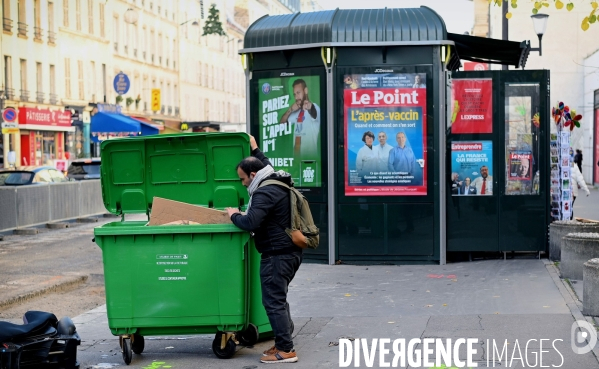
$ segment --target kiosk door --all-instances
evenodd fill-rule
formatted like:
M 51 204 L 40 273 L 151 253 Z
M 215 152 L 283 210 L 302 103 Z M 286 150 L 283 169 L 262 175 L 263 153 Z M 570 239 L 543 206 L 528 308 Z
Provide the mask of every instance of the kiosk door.
M 547 230 L 550 215 L 549 200 L 549 154 L 550 108 L 548 100 L 549 71 L 485 71 L 481 72 L 459 72 L 453 74 L 451 100 L 448 105 L 450 115 L 447 139 L 447 247 L 447 251 L 542 251 L 546 250 Z

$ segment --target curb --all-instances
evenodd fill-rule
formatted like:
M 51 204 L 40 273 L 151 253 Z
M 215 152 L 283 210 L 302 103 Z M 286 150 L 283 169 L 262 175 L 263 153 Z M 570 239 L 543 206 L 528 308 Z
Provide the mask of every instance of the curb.
M 38 229 L 34 228 L 21 228 L 13 230 L 13 234 L 16 235 L 36 235 L 39 233 Z
M 48 293 L 64 291 L 77 286 L 87 281 L 88 279 L 88 275 L 82 275 L 84 276 L 70 277 L 66 277 L 62 280 L 50 286 L 45 287 L 19 295 L 0 300 L 0 309 L 5 308 L 11 305 L 22 303 L 31 299 L 42 296 Z
M 576 293 L 572 289 L 564 280 L 560 278 L 557 267 L 550 261 L 546 259 L 542 260 L 555 284 L 565 301 L 573 317 L 577 321 L 586 321 L 595 327 L 595 322 L 593 318 L 582 314 L 582 302 L 576 297 Z M 599 345 L 594 345 L 596 346 L 591 350 L 599 364 Z

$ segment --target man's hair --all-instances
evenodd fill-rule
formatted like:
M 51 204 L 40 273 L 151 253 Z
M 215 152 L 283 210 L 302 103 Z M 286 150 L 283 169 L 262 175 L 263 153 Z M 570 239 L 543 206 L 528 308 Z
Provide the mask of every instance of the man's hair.
M 479 170 L 482 170 L 482 168 L 487 168 L 488 170 L 488 166 L 484 165 L 480 167 Z
M 367 131 L 363 134 L 362 141 L 365 142 L 365 138 L 368 136 L 374 139 L 374 136 L 373 132 L 369 131 Z
M 307 88 L 306 82 L 302 79 L 299 79 L 295 80 L 292 86 L 293 87 L 294 87 L 299 84 L 300 84 L 304 87 L 302 88 Z
M 381 135 L 380 134 L 386 135 L 384 136 L 387 137 L 387 135 L 384 131 L 381 131 L 377 134 Z
M 257 172 L 265 167 L 265 163 L 264 165 L 258 158 L 251 156 L 245 158 L 237 165 L 236 170 L 240 168 L 249 177 L 251 172 Z

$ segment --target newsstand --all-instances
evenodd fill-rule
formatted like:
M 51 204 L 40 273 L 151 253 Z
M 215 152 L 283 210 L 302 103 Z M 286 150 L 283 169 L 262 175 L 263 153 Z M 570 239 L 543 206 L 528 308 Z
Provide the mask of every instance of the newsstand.
M 193 133 L 114 139 L 103 142 L 101 146 L 101 178 L 103 202 L 109 212 L 121 216 L 121 220 L 94 229 L 95 239 L 103 254 L 108 323 L 112 334 L 119 336 L 125 363 L 131 363 L 132 353 L 140 354 L 144 348 L 144 336 L 163 335 L 216 334 L 211 349 L 220 358 L 228 358 L 235 354 L 236 344 L 252 345 L 260 338 L 273 334 L 262 304 L 259 277 L 260 257 L 255 248 L 250 234 L 231 224 L 157 225 L 149 226 L 148 222 L 126 220 L 132 214 L 141 213 L 150 216 L 154 197 L 158 197 L 222 210 L 226 207 L 246 208 L 249 199 L 247 191 L 237 176 L 236 165 L 245 157 L 250 155 L 249 136 L 244 133 Z

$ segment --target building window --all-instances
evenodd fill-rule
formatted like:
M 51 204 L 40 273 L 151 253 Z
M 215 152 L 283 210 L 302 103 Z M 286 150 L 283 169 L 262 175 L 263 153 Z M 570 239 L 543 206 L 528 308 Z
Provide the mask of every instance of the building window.
M 81 0 L 75 0 L 75 4 L 76 20 L 76 29 L 77 31 L 81 31 L 82 27 L 81 26 Z
M 63 26 L 65 27 L 69 27 L 69 1 L 71 0 L 63 0 Z
M 69 58 L 65 58 L 65 97 L 67 98 L 71 98 L 71 75 L 70 60 Z
M 119 21 L 118 17 L 114 17 L 113 20 L 113 32 L 114 52 L 117 53 L 118 53 L 119 49 L 119 43 L 118 45 L 119 35 Z
M 100 2 L 99 5 L 99 12 L 100 32 L 100 37 L 105 37 L 105 4 L 102 2 Z
M 56 35 L 54 31 L 54 3 L 52 2 L 48 2 L 48 42 L 50 43 L 54 43 L 56 39 Z
M 78 79 L 79 95 L 79 99 L 83 100 L 85 99 L 84 90 L 84 74 L 83 61 L 79 60 L 78 63 Z
M 41 15 L 40 0 L 34 0 L 33 4 L 34 16 L 34 39 L 40 41 L 41 41 L 42 37 L 41 20 Z
M 36 64 L 36 83 L 37 87 L 36 96 L 36 101 L 39 103 L 43 103 L 45 98 L 43 91 L 42 67 L 42 63 L 38 62 Z
M 89 82 L 88 87 L 90 91 L 89 90 L 89 95 L 91 95 L 92 102 L 98 101 L 97 100 L 97 83 L 95 65 L 95 61 L 90 61 L 90 64 L 89 75 L 87 79 Z
M 26 13 L 26 0 L 18 0 L 17 8 L 18 10 L 18 21 L 17 25 L 18 33 L 19 35 L 26 36 L 27 34 Z
M 27 63 L 25 59 L 20 59 L 20 73 L 21 91 L 20 89 L 21 95 L 21 101 L 28 101 L 28 97 L 27 80 Z
M 5 65 L 4 74 L 4 83 L 6 91 L 6 96 L 8 100 L 13 100 L 14 91 L 12 88 L 12 64 L 11 57 L 9 56 L 4 56 L 4 67 Z
M 50 64 L 49 68 L 50 80 L 50 103 L 52 104 L 56 104 L 57 102 L 56 87 L 56 83 L 55 66 Z
M 93 0 L 88 0 L 88 23 L 89 33 L 92 34 L 94 33 L 94 27 L 93 8 Z

